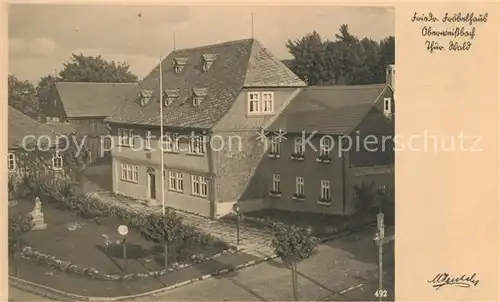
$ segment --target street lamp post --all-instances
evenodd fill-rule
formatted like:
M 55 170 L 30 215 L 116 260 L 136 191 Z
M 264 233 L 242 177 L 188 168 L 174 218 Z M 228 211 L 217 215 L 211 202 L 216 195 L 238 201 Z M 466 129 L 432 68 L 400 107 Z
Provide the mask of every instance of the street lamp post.
M 237 247 L 239 246 L 240 242 L 240 207 L 238 203 L 236 203 L 233 205 L 233 209 L 236 214 L 237 218 Z
M 120 225 L 118 228 L 118 232 L 122 237 L 123 256 L 124 262 L 124 272 L 127 273 L 127 252 L 126 245 L 127 241 L 128 227 L 125 225 Z

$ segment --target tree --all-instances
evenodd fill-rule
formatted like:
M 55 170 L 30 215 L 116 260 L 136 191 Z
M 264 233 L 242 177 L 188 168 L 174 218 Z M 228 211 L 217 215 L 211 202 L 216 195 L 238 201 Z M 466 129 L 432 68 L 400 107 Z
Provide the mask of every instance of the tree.
M 316 241 L 311 235 L 310 230 L 299 228 L 295 226 L 286 226 L 283 224 L 276 224 L 274 227 L 274 235 L 271 244 L 276 255 L 286 264 L 290 266 L 292 273 L 292 283 L 293 293 L 295 301 L 298 301 L 297 274 L 297 264 L 301 261 L 310 257 L 315 249 L 316 245 Z
M 386 65 L 390 64 L 394 64 L 394 37 L 388 37 L 379 43 L 368 38 L 359 38 L 350 33 L 347 23 L 339 27 L 339 32 L 335 35 L 333 40 L 322 40 L 320 36 L 316 31 L 292 42 L 289 40 L 285 45 L 294 58 L 290 64 L 291 70 L 303 79 L 307 78 L 309 85 L 358 85 L 380 83 L 385 82 L 385 73 Z
M 178 216 L 176 212 L 170 209 L 166 208 L 164 215 L 159 213 L 154 213 L 147 216 L 145 224 L 142 231 L 142 235 L 151 240 L 158 243 L 163 243 L 164 247 L 164 264 L 166 270 L 168 266 L 168 252 L 170 244 L 171 243 L 181 238 L 178 237 L 182 234 L 182 218 Z
M 319 34 L 315 30 L 313 33 L 309 34 L 302 38 L 294 41 L 288 40 L 286 46 L 291 54 L 295 57 L 294 61 L 291 65 L 293 70 L 301 79 L 306 80 L 308 84 L 315 85 L 324 81 L 326 73 L 325 64 L 325 46 Z
M 14 262 L 15 272 L 16 276 L 18 276 L 18 265 L 17 261 L 19 254 L 21 250 L 22 238 L 25 234 L 32 230 L 33 226 L 31 214 L 16 214 L 9 217 L 8 226 L 8 233 L 9 255 Z
M 8 104 L 18 110 L 29 116 L 34 119 L 37 119 L 38 115 L 38 102 L 36 96 L 36 91 L 34 86 L 28 81 L 24 81 L 20 80 L 14 75 L 8 75 Z
M 65 63 L 63 69 L 58 76 L 58 81 L 67 82 L 114 82 L 118 83 L 137 82 L 138 77 L 129 71 L 129 64 L 125 63 L 104 60 L 100 55 L 96 56 L 86 56 L 82 54 L 73 54 L 69 62 Z

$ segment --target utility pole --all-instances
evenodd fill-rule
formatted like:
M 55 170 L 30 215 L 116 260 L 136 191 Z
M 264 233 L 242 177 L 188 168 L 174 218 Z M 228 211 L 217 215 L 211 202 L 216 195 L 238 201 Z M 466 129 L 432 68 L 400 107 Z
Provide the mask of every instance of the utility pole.
M 379 251 L 379 259 L 378 264 L 379 274 L 378 278 L 379 283 L 378 290 L 375 296 L 379 298 L 379 301 L 383 301 L 384 296 L 386 296 L 387 292 L 383 290 L 383 255 L 384 233 L 384 214 L 380 211 L 377 215 L 377 233 L 375 239 L 378 245 Z

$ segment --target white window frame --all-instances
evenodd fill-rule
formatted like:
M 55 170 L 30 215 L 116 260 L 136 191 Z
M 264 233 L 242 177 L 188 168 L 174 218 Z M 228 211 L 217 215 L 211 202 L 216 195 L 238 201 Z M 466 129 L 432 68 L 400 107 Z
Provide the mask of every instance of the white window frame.
M 128 129 L 128 146 L 130 147 L 134 147 L 134 130 L 132 129 Z
M 179 192 L 183 192 L 184 189 L 183 184 L 183 174 L 180 172 L 169 171 L 169 189 L 173 191 Z
M 259 114 L 261 109 L 260 107 L 261 97 L 259 92 L 255 92 L 253 91 L 247 93 L 247 110 L 248 114 Z M 251 105 L 252 103 L 253 105 L 253 106 Z
M 200 155 L 205 153 L 204 142 L 203 135 L 198 135 L 190 137 L 189 142 L 189 153 L 193 154 L 197 154 Z
M 279 155 L 281 151 L 281 146 L 279 141 L 277 137 L 271 137 L 270 140 L 270 153 L 273 154 Z
M 392 99 L 389 97 L 385 98 L 384 99 L 384 105 L 383 103 L 384 108 L 384 112 L 385 114 L 389 114 L 392 113 L 392 107 L 391 109 L 392 103 Z
M 201 176 L 195 175 L 191 175 L 191 180 L 192 184 L 191 185 L 192 191 L 192 195 L 203 197 L 207 197 L 208 195 L 208 178 Z
M 262 111 L 262 113 L 274 113 L 274 92 L 270 92 L 266 91 L 261 93 L 261 105 L 260 107 Z
M 331 199 L 331 190 L 330 181 L 328 180 L 321 180 L 321 189 L 320 193 L 321 201 L 319 202 L 325 203 L 329 203 Z
M 179 152 L 179 143 L 178 134 L 176 133 L 170 133 L 168 134 L 164 134 L 163 141 L 163 151 L 166 152 Z
M 330 149 L 332 149 L 333 142 L 332 141 L 330 138 L 326 138 L 322 137 L 320 140 L 320 156 L 330 157 Z M 329 143 L 324 143 L 327 142 Z
M 145 140 L 145 149 L 147 150 L 151 150 L 151 138 L 152 132 L 149 130 L 147 130 Z
M 296 177 L 296 187 L 295 194 L 298 196 L 305 196 L 305 181 L 304 177 Z
M 181 73 L 183 68 L 184 67 L 180 64 L 175 64 L 175 73 Z
M 121 180 L 136 183 L 138 183 L 138 166 L 136 165 L 121 163 Z
M 304 145 L 306 144 L 303 144 L 302 139 L 301 137 L 298 137 L 294 138 L 294 154 L 299 155 L 304 155 Z
M 280 193 L 280 181 L 281 179 L 279 174 L 273 174 L 272 191 L 276 193 Z
M 63 158 L 59 151 L 55 151 L 53 154 L 52 159 L 52 166 L 53 170 L 61 170 L 63 167 Z
M 8 171 L 10 171 L 11 172 L 16 170 L 16 154 L 12 153 L 8 153 L 7 163 Z
M 192 99 L 192 104 L 194 107 L 198 107 L 200 104 L 202 100 L 202 98 L 197 96 L 193 96 Z

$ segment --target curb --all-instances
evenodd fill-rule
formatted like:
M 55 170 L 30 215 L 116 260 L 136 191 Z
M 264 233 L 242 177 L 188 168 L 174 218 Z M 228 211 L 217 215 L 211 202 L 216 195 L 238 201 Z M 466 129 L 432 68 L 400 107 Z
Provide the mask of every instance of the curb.
M 126 296 L 116 297 L 98 297 L 82 296 L 69 293 L 19 278 L 9 276 L 9 285 L 28 292 L 51 299 L 58 301 L 126 301 L 130 299 L 135 299 L 149 296 L 185 286 L 199 281 L 226 274 L 247 267 L 253 266 L 275 258 L 277 256 L 269 256 L 257 260 L 253 260 L 243 264 L 238 265 L 235 267 L 230 269 L 226 268 L 211 274 L 173 284 L 172 285 L 144 293 Z

